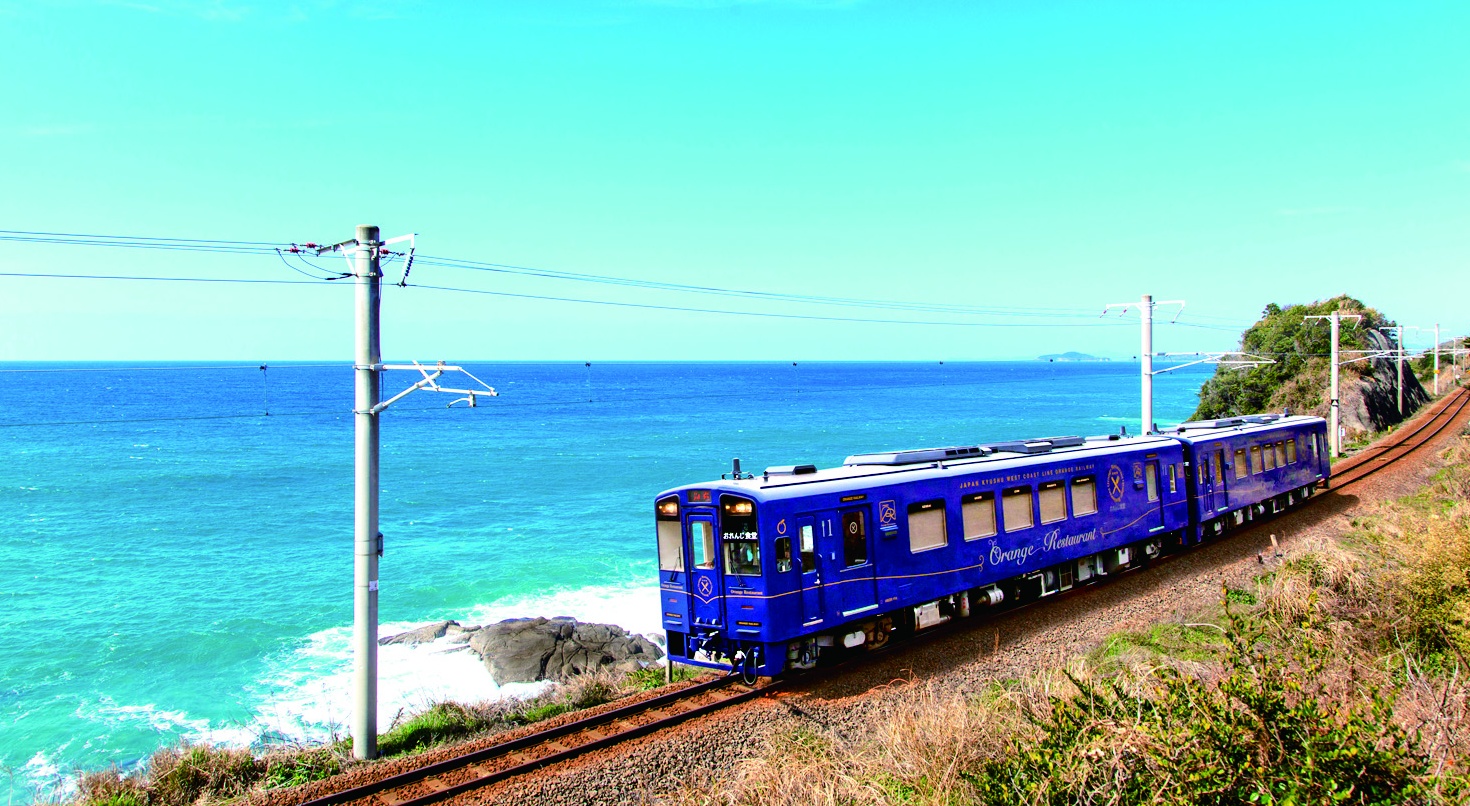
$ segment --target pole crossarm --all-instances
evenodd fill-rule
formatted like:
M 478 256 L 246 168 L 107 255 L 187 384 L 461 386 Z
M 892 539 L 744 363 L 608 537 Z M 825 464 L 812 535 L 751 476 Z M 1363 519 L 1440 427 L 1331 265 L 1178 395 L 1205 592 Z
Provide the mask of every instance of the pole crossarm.
M 1225 351 L 1227 352 L 1187 353 L 1157 353 L 1161 357 L 1176 357 L 1205 356 L 1196 360 L 1155 370 L 1150 374 L 1157 375 L 1200 364 L 1214 364 L 1231 368 L 1262 366 L 1277 363 L 1274 359 L 1239 351 Z M 1230 358 L 1230 356 L 1240 356 L 1240 358 Z
M 377 414 L 415 391 L 426 389 L 433 392 L 456 394 L 465 396 L 451 402 L 448 406 L 452 407 L 454 403 L 465 402 L 472 408 L 477 406 L 477 396 L 498 397 L 497 391 L 460 366 L 447 365 L 441 361 L 432 367 L 432 371 L 415 360 L 412 364 L 383 364 L 378 367 L 386 371 L 417 370 L 424 377 L 405 390 L 373 407 L 370 413 Z M 445 372 L 458 372 L 468 377 L 480 385 L 483 389 L 465 389 L 445 387 L 438 384 L 438 380 Z

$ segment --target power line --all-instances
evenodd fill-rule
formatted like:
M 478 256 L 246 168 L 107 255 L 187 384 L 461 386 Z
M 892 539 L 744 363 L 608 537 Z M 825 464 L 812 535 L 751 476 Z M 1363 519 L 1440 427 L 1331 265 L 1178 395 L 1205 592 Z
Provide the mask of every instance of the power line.
M 217 278 L 183 277 L 74 274 L 8 272 L 0 272 L 0 277 L 10 277 L 56 279 L 105 280 L 118 281 L 181 282 L 254 284 L 295 285 L 340 285 L 327 280 L 286 280 L 239 278 Z

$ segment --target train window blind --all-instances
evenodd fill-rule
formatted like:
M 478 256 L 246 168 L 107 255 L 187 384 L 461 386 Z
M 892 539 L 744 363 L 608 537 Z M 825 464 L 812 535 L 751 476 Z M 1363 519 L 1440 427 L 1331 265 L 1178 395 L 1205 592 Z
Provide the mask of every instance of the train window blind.
M 1073 479 L 1071 489 L 1071 504 L 1074 517 L 1093 514 L 1097 513 L 1096 483 L 1093 477 Z
M 657 525 L 657 533 L 660 570 L 665 571 L 685 571 L 682 551 L 681 526 L 678 520 L 658 520 Z
M 1249 475 L 1249 467 L 1247 461 L 1245 449 L 1235 449 L 1233 466 L 1234 470 L 1234 477 L 1238 479 L 1243 478 Z
M 1034 525 L 1033 506 L 1033 496 L 1029 487 L 1018 487 L 1002 491 L 1002 511 L 1005 531 L 1010 532 L 1029 528 Z
M 989 492 L 968 495 L 962 498 L 962 515 L 965 540 L 973 540 L 997 534 L 994 494 Z
M 908 531 L 911 551 L 914 552 L 941 547 L 947 544 L 944 500 L 938 500 L 913 504 L 908 507 Z
M 1056 522 L 1063 520 L 1067 517 L 1066 498 L 1066 492 L 1062 482 L 1050 482 L 1040 485 L 1038 498 L 1039 498 L 1041 522 L 1044 524 Z
M 1277 467 L 1284 467 L 1287 463 L 1287 453 L 1284 441 L 1277 441 L 1275 445 L 1276 463 Z
M 1298 460 L 1296 440 L 1293 438 L 1286 440 L 1286 456 L 1288 464 L 1295 464 Z
M 1259 445 L 1250 446 L 1250 465 L 1252 474 L 1258 474 L 1264 471 L 1264 467 L 1262 460 L 1261 449 Z
M 714 536 L 712 524 L 706 521 L 690 521 L 689 526 L 692 557 L 696 568 L 710 570 L 715 569 L 716 555 L 714 545 Z
M 1271 443 L 1267 443 L 1263 446 L 1264 466 L 1266 470 L 1274 469 L 1276 466 L 1274 449 Z

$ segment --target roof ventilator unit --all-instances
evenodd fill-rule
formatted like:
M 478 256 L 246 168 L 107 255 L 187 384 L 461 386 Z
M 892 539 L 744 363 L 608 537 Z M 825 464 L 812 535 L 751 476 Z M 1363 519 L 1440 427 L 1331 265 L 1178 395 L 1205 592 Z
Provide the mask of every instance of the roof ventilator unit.
M 843 465 L 904 465 L 945 461 L 958 459 L 975 458 L 988 455 L 993 452 L 992 448 L 981 446 L 967 446 L 923 449 L 878 453 L 851 455 L 844 460 Z
M 1083 446 L 1086 440 L 1080 436 L 1063 436 L 1032 440 L 989 444 L 985 447 L 997 452 L 1003 452 L 1027 454 L 1045 453 L 1057 448 Z
M 778 476 L 789 476 L 813 474 L 817 472 L 816 466 L 812 464 L 804 464 L 802 465 L 772 466 L 767 468 L 764 472 L 765 477 Z

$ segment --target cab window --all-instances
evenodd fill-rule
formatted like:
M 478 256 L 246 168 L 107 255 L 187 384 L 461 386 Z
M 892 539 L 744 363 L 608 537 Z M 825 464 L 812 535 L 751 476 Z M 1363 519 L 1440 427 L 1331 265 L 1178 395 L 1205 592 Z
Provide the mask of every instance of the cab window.
M 656 524 L 660 571 L 684 571 L 684 565 L 678 502 L 677 498 L 671 497 L 658 502 Z
M 908 507 L 908 530 L 911 552 L 915 552 L 945 546 L 947 542 L 944 500 L 938 500 L 913 504 Z
M 997 533 L 994 494 L 989 492 L 966 495 L 962 499 L 962 513 L 964 533 L 964 539 L 968 541 L 995 535 Z
M 725 556 L 725 572 L 732 575 L 749 576 L 755 576 L 761 574 L 760 559 L 760 548 L 757 540 L 732 540 L 727 538 L 724 542 Z

